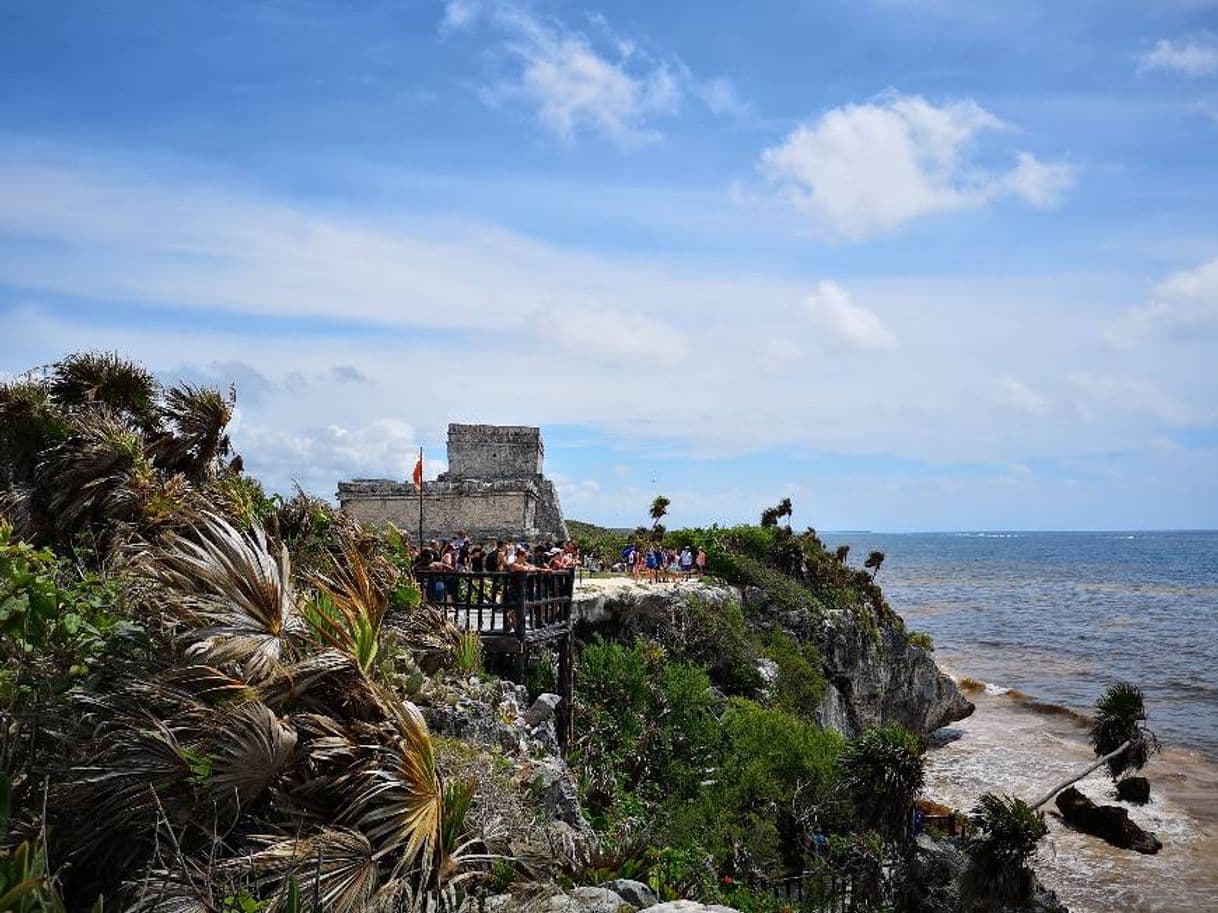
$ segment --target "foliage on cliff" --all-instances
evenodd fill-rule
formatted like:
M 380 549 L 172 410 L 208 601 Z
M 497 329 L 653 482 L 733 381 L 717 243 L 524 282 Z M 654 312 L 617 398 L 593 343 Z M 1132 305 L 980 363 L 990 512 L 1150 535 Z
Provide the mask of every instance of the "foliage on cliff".
M 306 882 L 327 911 L 409 907 L 422 898 L 447 896 L 465 878 L 475 850 L 467 820 L 477 783 L 445 779 L 415 697 L 431 671 L 456 662 L 456 633 L 440 614 L 420 604 L 400 541 L 364 530 L 311 497 L 268 498 L 232 453 L 226 432 L 233 396 L 187 385 L 166 389 L 148 372 L 113 355 L 85 354 L 0 387 L 0 742 L 4 834 L 0 836 L 0 877 L 21 893 L 21 909 L 85 908 L 105 896 L 107 908 L 228 910 L 283 905 Z

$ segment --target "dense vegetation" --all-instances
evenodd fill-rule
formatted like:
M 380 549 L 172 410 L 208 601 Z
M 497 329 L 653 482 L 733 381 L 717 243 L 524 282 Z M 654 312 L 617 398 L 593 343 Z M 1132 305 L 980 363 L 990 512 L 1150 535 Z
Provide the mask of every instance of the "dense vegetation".
M 553 846 L 524 858 L 510 837 L 537 830 L 524 770 L 533 759 L 429 731 L 423 712 L 459 707 L 467 688 L 488 687 L 477 635 L 463 635 L 418 597 L 407 548 L 394 530 L 370 531 L 306 494 L 268 497 L 244 469 L 227 436 L 235 395 L 188 385 L 167 388 L 150 373 L 114 355 L 82 354 L 0 386 L 0 909 L 24 911 L 83 909 L 206 911 L 412 909 L 460 904 L 478 880 L 489 890 L 536 877 L 589 881 L 620 875 L 646 878 L 666 897 L 693 896 L 755 910 L 778 907 L 766 884 L 789 870 L 824 870 L 850 877 L 858 898 L 880 900 L 883 865 L 899 879 L 910 857 L 912 807 L 922 780 L 922 740 L 894 726 L 871 730 L 852 741 L 819 726 L 814 712 L 827 686 L 816 646 L 744 605 L 690 602 L 677 616 L 623 638 L 590 640 L 577 659 L 578 736 L 569 757 L 600 845 L 592 850 Z M 789 502 L 767 512 L 761 526 L 666 531 L 667 499 L 656 498 L 639 539 L 706 548 L 714 576 L 763 591 L 779 613 L 849 612 L 867 625 L 898 624 L 873 579 L 883 557 L 868 557 L 869 573 L 849 566 L 847 550 L 828 551 L 812 529 L 798 534 L 778 522 L 791 514 Z M 1002 807 L 994 812 L 978 859 L 1008 859 Z M 590 548 L 620 551 L 625 535 L 572 523 Z M 544 688 L 553 672 L 542 664 L 528 670 L 532 684 Z M 486 704 L 490 731 L 506 723 Z

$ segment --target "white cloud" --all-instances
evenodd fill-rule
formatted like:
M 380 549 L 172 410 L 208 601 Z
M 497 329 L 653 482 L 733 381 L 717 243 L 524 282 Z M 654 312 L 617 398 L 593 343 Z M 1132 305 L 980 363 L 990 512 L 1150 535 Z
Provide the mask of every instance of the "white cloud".
M 1146 303 L 1129 309 L 1108 329 L 1108 339 L 1119 345 L 1132 345 L 1158 338 L 1181 341 L 1213 338 L 1218 332 L 1218 257 L 1191 269 L 1175 273 L 1158 284 Z
M 566 143 L 585 133 L 598 134 L 625 148 L 661 138 L 655 123 L 678 113 L 687 94 L 699 98 L 712 113 L 742 117 L 748 107 L 727 78 L 698 79 L 676 55 L 658 57 L 645 51 L 636 40 L 619 35 L 601 14 L 588 14 L 594 34 L 580 31 L 555 18 L 543 16 L 512 0 L 449 0 L 440 29 L 444 34 L 485 25 L 498 35 L 500 48 L 512 62 L 511 73 L 484 90 L 483 97 L 493 104 L 520 100 L 532 107 L 541 123 Z
M 380 478 L 405 479 L 418 452 L 418 437 L 412 425 L 398 419 L 380 419 L 355 428 L 336 425 L 303 428 L 292 431 L 265 426 L 252 426 L 244 422 L 233 437 L 243 455 L 247 469 L 263 480 L 271 490 L 286 491 L 297 482 L 307 490 L 327 496 L 333 496 L 337 481 L 358 478 Z M 438 471 L 434 460 L 428 459 L 428 477 Z
M 1153 48 L 1139 58 L 1138 72 L 1154 71 L 1176 73 L 1195 78 L 1218 74 L 1218 38 L 1208 32 L 1191 38 L 1178 41 L 1163 39 L 1157 41 Z
M 820 341 L 828 347 L 861 351 L 882 351 L 895 349 L 898 343 L 893 333 L 875 313 L 852 302 L 850 294 L 834 281 L 820 281 L 807 299 L 807 313 Z
M 1213 409 L 1205 411 L 1187 405 L 1174 395 L 1153 382 L 1127 376 L 1100 375 L 1088 372 L 1072 372 L 1066 379 L 1073 396 L 1076 410 L 1083 419 L 1090 421 L 1104 421 L 1112 414 L 1130 414 L 1147 416 L 1172 426 L 1194 426 L 1213 420 Z
M 515 63 L 515 74 L 486 90 L 485 97 L 494 103 L 519 99 L 533 106 L 542 124 L 567 143 L 583 132 L 598 133 L 625 147 L 658 138 L 652 121 L 675 114 L 680 107 L 686 70 L 679 60 L 658 60 L 640 51 L 634 43 L 613 34 L 598 48 L 590 35 L 571 29 L 556 19 L 541 17 L 523 6 L 499 0 L 476 6 L 468 0 L 458 0 L 447 5 L 442 29 L 470 28 L 483 21 L 502 35 L 502 48 Z M 609 29 L 602 17 L 593 21 L 603 33 Z
M 748 114 L 750 110 L 748 103 L 741 97 L 734 84 L 726 78 L 719 77 L 696 84 L 693 90 L 711 112 L 718 115 L 726 115 L 736 117 L 742 117 Z
M 1074 182 L 1074 170 L 1063 164 L 1041 162 L 1029 153 L 1019 153 L 1016 165 L 1005 173 L 990 173 L 971 163 L 969 154 L 979 134 L 1007 128 L 1003 122 L 972 100 L 936 105 L 920 97 L 889 93 L 872 102 L 835 108 L 791 132 L 781 144 L 764 150 L 759 164 L 764 175 L 775 184 L 781 197 L 812 219 L 815 228 L 854 240 L 891 232 L 911 220 L 934 213 L 978 207 L 1004 196 L 1016 196 L 1036 206 L 1053 206 Z
M 1072 165 L 1060 162 L 1043 162 L 1027 152 L 1018 152 L 1016 166 L 1004 176 L 1003 182 L 1010 193 L 1023 199 L 1037 208 L 1047 209 L 1059 206 L 1065 195 L 1076 183 L 1077 169 Z
M 1023 381 L 1011 375 L 1006 375 L 997 379 L 997 398 L 1000 403 L 1014 409 L 1034 415 L 1045 415 L 1049 410 L 1049 405 L 1046 399 Z

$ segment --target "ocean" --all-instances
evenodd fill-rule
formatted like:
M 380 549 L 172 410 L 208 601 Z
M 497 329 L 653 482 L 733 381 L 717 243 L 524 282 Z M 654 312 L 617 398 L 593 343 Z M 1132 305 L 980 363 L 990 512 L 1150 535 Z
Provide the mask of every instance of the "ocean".
M 852 563 L 860 563 L 873 548 L 887 554 L 877 580 L 910 628 L 930 633 L 939 665 L 967 685 L 978 711 L 971 718 L 939 732 L 927 757 L 928 795 L 966 811 L 982 791 L 1000 791 L 1031 798 L 1092 759 L 1087 737 L 1087 712 L 1107 684 L 1124 678 L 1144 689 L 1150 724 L 1164 745 L 1146 768 L 1154 798 L 1145 808 L 1130 806 L 1131 818 L 1159 835 L 1165 849 L 1153 857 L 1117 850 L 1063 826 L 1050 803 L 1050 831 L 1037 860 L 1038 874 L 1077 913 L 1169 913 L 1218 909 L 1218 532 L 1132 532 L 991 532 L 916 534 L 822 533 L 828 547 L 849 543 Z M 1104 773 L 1098 771 L 1079 786 L 1096 801 L 1116 802 Z

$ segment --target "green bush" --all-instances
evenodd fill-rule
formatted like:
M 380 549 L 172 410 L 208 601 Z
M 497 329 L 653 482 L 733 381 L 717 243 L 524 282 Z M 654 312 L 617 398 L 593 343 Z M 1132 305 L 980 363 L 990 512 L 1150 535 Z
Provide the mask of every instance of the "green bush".
M 729 694 L 753 696 L 764 683 L 756 665 L 760 652 L 739 603 L 732 602 L 716 605 L 691 597 L 657 633 L 657 637 L 673 657 L 705 668 L 715 684 Z
M 834 799 L 838 756 L 845 741 L 836 732 L 820 729 L 783 710 L 762 707 L 747 699 L 733 698 L 721 721 L 722 738 L 716 773 L 693 800 L 672 811 L 671 844 L 681 846 L 702 845 L 718 862 L 720 867 L 743 877 L 780 871 L 790 864 L 797 864 L 802 854 L 803 820 L 814 817 L 828 828 L 840 818 Z
M 774 686 L 774 705 L 810 721 L 815 721 L 815 709 L 824 695 L 827 683 L 823 673 L 822 657 L 815 644 L 798 642 L 785 631 L 773 631 L 768 639 L 765 652 L 778 666 L 778 674 Z
M 926 632 L 916 631 L 910 631 L 907 636 L 908 643 L 929 652 L 934 650 L 933 640 L 930 634 Z

